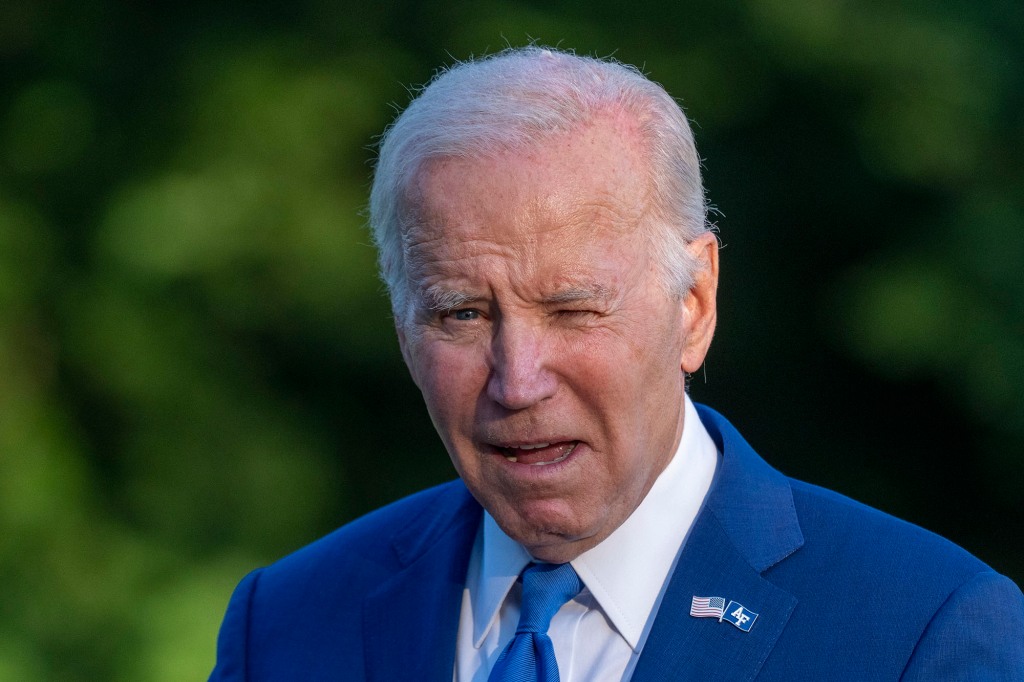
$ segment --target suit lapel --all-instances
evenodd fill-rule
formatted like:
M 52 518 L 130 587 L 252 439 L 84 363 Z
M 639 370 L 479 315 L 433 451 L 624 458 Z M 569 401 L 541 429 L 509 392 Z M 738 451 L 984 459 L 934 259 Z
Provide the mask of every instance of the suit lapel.
M 753 680 L 782 631 L 796 603 L 796 599 L 764 579 L 736 552 L 724 530 L 713 516 L 705 513 L 695 526 L 673 575 L 632 678 L 633 682 L 653 682 L 665 680 Z M 725 621 L 720 622 L 715 618 L 696 618 L 689 615 L 692 596 L 724 598 L 727 604 L 733 600 L 759 615 L 747 633 Z
M 762 573 L 798 549 L 803 543 L 788 480 L 761 460 L 731 426 L 715 412 L 699 406 L 701 419 L 723 456 L 705 506 L 689 534 L 632 678 L 633 682 L 652 682 L 672 680 L 753 680 L 778 639 L 798 600 L 763 577 Z M 748 633 L 723 620 L 689 616 L 692 597 L 723 597 L 727 605 L 731 600 L 758 614 Z
M 457 499 L 441 513 L 412 524 L 393 544 L 403 568 L 364 601 L 364 616 L 366 660 L 374 663 L 368 667 L 368 679 L 383 682 L 402 679 L 451 682 L 454 666 L 455 647 L 463 589 L 470 554 L 481 516 L 480 508 L 464 488 L 459 484 Z

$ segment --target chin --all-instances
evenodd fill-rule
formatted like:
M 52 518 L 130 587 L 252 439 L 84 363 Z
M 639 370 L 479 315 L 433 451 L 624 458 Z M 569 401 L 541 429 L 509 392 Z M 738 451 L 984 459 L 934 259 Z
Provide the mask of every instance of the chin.
M 541 505 L 527 503 L 519 507 L 510 504 L 511 512 L 507 515 L 491 513 L 504 532 L 526 548 L 534 558 L 554 563 L 565 563 L 598 543 L 603 537 L 598 532 L 594 523 L 587 523 L 570 513 L 560 504 L 545 503 Z

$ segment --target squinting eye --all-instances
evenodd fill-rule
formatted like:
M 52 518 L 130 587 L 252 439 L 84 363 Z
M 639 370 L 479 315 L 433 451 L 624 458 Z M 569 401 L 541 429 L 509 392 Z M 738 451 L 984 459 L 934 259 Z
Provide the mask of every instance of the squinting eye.
M 459 309 L 461 310 L 456 310 L 451 313 L 454 318 L 459 321 L 469 321 L 477 319 L 479 312 L 472 309 Z

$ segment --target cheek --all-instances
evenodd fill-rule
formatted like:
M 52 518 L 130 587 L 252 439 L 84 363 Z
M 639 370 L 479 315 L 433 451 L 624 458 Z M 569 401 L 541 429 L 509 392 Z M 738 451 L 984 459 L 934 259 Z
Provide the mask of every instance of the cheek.
M 586 392 L 599 397 L 601 402 L 630 401 L 646 394 L 672 374 L 672 369 L 678 365 L 677 349 L 678 345 L 668 334 L 657 333 L 637 327 L 623 333 L 606 332 L 599 336 L 583 339 L 565 355 L 565 365 L 576 380 L 576 386 L 585 387 Z
M 412 355 L 413 365 L 410 369 L 437 427 L 446 427 L 465 418 L 467 410 L 471 414 L 482 383 L 478 377 L 486 375 L 482 365 L 470 349 L 429 342 L 418 345 Z
M 633 334 L 591 345 L 574 365 L 574 385 L 582 401 L 597 413 L 614 452 L 623 454 L 613 464 L 618 467 L 630 468 L 637 453 L 645 450 L 651 441 L 660 442 L 675 425 L 670 418 L 681 403 L 684 383 L 679 363 L 680 342 L 668 324 L 646 329 L 637 324 Z

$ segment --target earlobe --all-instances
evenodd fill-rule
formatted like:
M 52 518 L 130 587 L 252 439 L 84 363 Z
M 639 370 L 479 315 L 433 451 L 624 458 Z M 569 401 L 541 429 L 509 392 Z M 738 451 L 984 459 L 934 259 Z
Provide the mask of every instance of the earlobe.
M 717 320 L 718 248 L 717 238 L 713 233 L 707 232 L 694 239 L 688 246 L 695 265 L 693 286 L 683 300 L 683 312 L 686 322 L 685 335 L 681 360 L 681 369 L 688 373 L 695 373 L 702 364 L 710 346 Z

